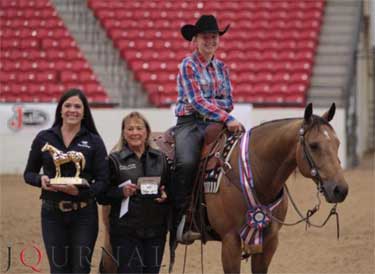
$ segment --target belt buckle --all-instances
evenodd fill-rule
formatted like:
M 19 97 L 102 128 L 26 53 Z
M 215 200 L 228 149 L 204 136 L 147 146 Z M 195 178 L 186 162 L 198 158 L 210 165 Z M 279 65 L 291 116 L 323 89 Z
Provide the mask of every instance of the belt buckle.
M 196 118 L 204 122 L 207 122 L 209 119 L 205 116 L 198 113 L 196 114 Z
M 73 210 L 73 205 L 71 201 L 60 201 L 58 205 L 58 208 L 63 212 L 69 212 Z M 67 208 L 67 207 L 64 206 L 69 205 L 71 206 Z

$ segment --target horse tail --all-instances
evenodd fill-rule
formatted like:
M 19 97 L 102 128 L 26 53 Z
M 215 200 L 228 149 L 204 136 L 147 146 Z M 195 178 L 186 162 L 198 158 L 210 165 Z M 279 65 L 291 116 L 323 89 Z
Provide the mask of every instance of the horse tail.
M 83 170 L 85 168 L 86 162 L 85 158 L 83 154 L 81 154 L 81 163 L 82 165 L 81 170 Z

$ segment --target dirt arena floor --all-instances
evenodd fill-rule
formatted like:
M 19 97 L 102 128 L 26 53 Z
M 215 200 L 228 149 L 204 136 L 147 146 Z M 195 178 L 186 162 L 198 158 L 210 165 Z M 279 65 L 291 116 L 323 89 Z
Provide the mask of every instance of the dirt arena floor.
M 336 240 L 336 224 L 332 219 L 323 230 L 310 228 L 306 232 L 303 224 L 291 227 L 284 227 L 280 233 L 280 244 L 269 269 L 270 273 L 375 273 L 374 250 L 375 166 L 374 153 L 364 158 L 359 167 L 345 172 L 349 187 L 349 194 L 345 202 L 339 205 L 338 210 L 340 217 L 340 239 Z M 1 253 L 0 272 L 5 273 L 8 262 L 8 246 L 11 246 L 11 266 L 7 273 L 34 273 L 32 269 L 22 264 L 20 260 L 20 253 L 24 253 L 26 264 L 37 265 L 43 274 L 49 271 L 41 236 L 40 221 L 40 210 L 39 189 L 26 185 L 21 176 L 0 176 L 1 198 Z M 313 182 L 298 175 L 292 175 L 288 182 L 289 188 L 294 198 L 303 211 L 313 207 L 316 201 L 315 188 Z M 203 247 L 204 273 L 222 273 L 221 260 L 221 247 L 219 242 L 210 242 Z M 187 256 L 186 273 L 201 273 L 200 243 L 188 247 Z M 100 256 L 100 248 L 103 242 L 103 233 L 99 234 L 93 261 L 92 273 L 97 273 Z M 177 254 L 177 260 L 174 273 L 181 273 L 185 247 L 179 246 Z M 326 217 L 330 207 L 323 201 L 321 210 L 313 220 L 318 224 Z M 161 273 L 168 273 L 169 254 L 167 250 L 164 257 Z M 31 245 L 39 246 L 42 251 L 42 258 L 39 264 L 36 260 L 36 252 Z M 242 273 L 250 273 L 250 262 L 242 261 Z M 297 216 L 290 206 L 287 220 L 291 221 L 296 220 Z

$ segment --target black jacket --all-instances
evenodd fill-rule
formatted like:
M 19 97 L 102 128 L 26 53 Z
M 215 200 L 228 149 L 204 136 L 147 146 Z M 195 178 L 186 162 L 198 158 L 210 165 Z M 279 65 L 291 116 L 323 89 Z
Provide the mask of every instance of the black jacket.
M 166 158 L 163 153 L 148 146 L 140 159 L 139 159 L 135 153 L 126 146 L 122 151 L 111 153 L 109 157 L 110 171 L 110 186 L 107 192 L 106 199 L 107 203 L 111 204 L 110 223 L 110 233 L 117 235 L 126 234 L 144 238 L 159 237 L 165 235 L 167 229 L 167 225 L 169 206 L 167 202 L 161 203 L 156 202 L 154 197 L 142 195 L 138 189 L 134 195 L 129 198 L 129 208 L 127 213 L 119 219 L 121 203 L 124 198 L 122 190 L 118 185 L 128 180 L 136 184 L 139 177 L 161 177 L 161 184 L 167 188 L 169 181 L 169 176 Z
M 80 172 L 80 177 L 86 179 L 90 184 L 90 188 L 84 187 L 79 187 L 79 196 L 74 196 L 61 192 L 53 192 L 42 189 L 41 199 L 58 201 L 62 200 L 81 201 L 96 197 L 103 193 L 107 188 L 109 173 L 107 152 L 104 144 L 100 136 L 90 132 L 83 126 L 74 138 L 68 148 L 64 144 L 60 128 L 57 126 L 40 132 L 33 141 L 26 168 L 24 172 L 24 178 L 27 183 L 34 186 L 41 187 L 41 176 L 39 173 L 42 166 L 43 168 L 43 174 L 51 178 L 55 177 L 55 165 L 49 152 L 41 152 L 42 147 L 47 143 L 66 153 L 68 151 L 74 151 L 81 152 L 85 155 L 86 164 L 85 168 Z M 76 170 L 75 165 L 72 162 L 61 165 L 61 172 L 63 177 L 74 177 Z

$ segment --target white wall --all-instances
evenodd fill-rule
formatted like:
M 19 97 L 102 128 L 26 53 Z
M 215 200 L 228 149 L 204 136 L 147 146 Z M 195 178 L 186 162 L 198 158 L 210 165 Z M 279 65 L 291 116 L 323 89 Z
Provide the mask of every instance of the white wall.
M 43 128 L 49 127 L 53 121 L 55 105 L 41 104 L 36 105 L 28 104 L 22 105 L 23 109 L 38 108 L 49 114 L 49 119 L 45 124 L 37 126 L 24 126 L 16 131 L 10 130 L 7 126 L 7 121 L 14 116 L 13 105 L 9 104 L 2 104 L 0 107 L 0 119 L 1 123 L 0 128 L 0 174 L 9 173 L 22 173 L 25 167 L 31 143 L 37 133 Z M 263 122 L 281 118 L 294 117 L 302 117 L 304 109 L 298 108 L 277 108 L 253 109 L 248 105 L 236 105 L 234 115 L 249 129 L 251 125 L 257 125 Z M 115 144 L 120 135 L 120 127 L 122 119 L 125 115 L 132 111 L 132 109 L 94 109 L 93 114 L 97 127 L 103 138 L 108 150 Z M 172 110 L 166 109 L 138 109 L 149 121 L 153 131 L 163 131 L 175 124 L 175 119 Z M 339 156 L 342 161 L 344 167 L 346 167 L 345 149 L 346 145 L 344 118 L 345 114 L 343 109 L 337 109 L 335 119 L 331 122 L 341 142 Z M 322 114 L 326 109 L 315 109 L 313 113 Z

